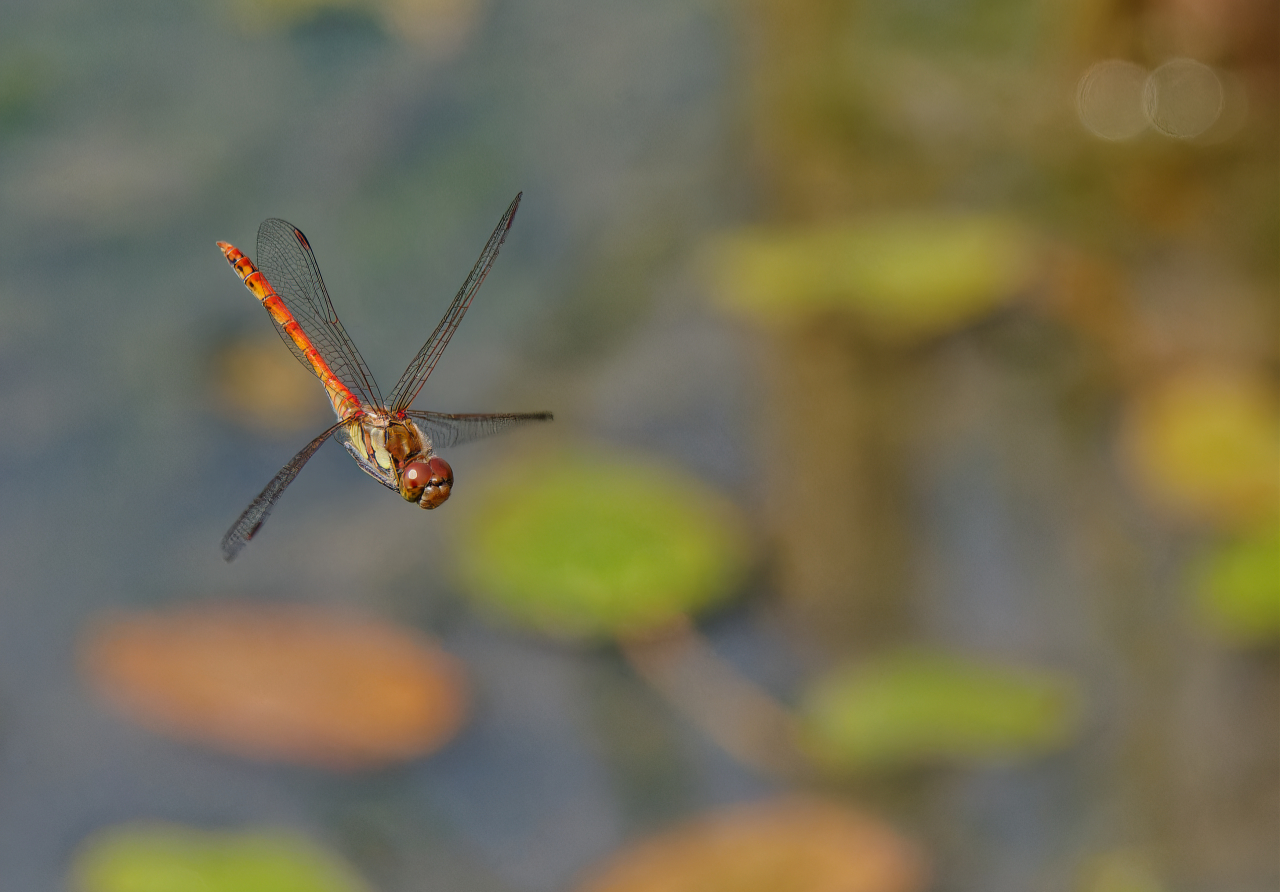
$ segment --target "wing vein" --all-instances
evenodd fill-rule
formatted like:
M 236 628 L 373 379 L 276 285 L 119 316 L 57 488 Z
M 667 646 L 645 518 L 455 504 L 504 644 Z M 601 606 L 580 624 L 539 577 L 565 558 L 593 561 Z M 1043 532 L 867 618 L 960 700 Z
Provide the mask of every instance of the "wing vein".
M 391 392 L 389 407 L 394 414 L 407 409 L 419 393 L 457 328 L 470 304 L 493 264 L 510 228 L 521 199 L 522 192 L 512 201 L 490 237 L 476 263 L 436 328 L 407 368 Z

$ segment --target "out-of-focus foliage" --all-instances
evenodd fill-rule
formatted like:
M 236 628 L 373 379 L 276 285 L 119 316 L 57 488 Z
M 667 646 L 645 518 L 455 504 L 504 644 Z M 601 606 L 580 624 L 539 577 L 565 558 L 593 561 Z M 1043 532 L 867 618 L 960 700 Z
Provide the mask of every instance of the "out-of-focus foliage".
M 919 889 L 927 883 L 909 846 L 862 814 L 888 814 L 927 851 L 947 892 L 1193 892 L 1277 889 L 1277 581 L 1274 525 L 1280 195 L 1277 4 L 1268 0 L 604 2 L 581 0 L 218 0 L 214 3 L 6 3 L 0 21 L 0 392 L 7 424 L 0 462 L 0 892 L 57 889 L 71 848 L 88 830 L 146 816 L 238 828 L 270 816 L 321 838 L 387 892 L 557 891 L 633 833 L 661 833 L 595 876 L 667 890 Z M 280 504 L 269 536 L 229 569 L 217 556 L 217 537 L 297 444 L 263 444 L 263 432 L 323 425 L 323 391 L 294 361 L 210 244 L 283 214 L 314 234 L 339 313 L 385 386 L 421 344 L 504 204 L 521 188 L 527 198 L 507 246 L 420 402 L 439 411 L 554 410 L 553 436 L 626 442 L 649 459 L 551 452 L 502 469 L 524 438 L 447 451 L 461 486 L 443 511 L 424 512 L 371 485 L 335 444 L 324 447 Z M 475 727 L 429 764 L 404 765 L 451 738 L 466 700 L 454 664 L 401 628 L 387 636 L 244 610 L 235 624 L 130 616 L 91 635 L 79 676 L 130 717 L 176 740 L 146 740 L 109 712 L 83 709 L 66 656 L 77 619 L 113 607 L 194 599 L 304 600 L 411 618 L 440 631 L 480 684 Z M 751 811 L 709 816 L 706 809 L 800 787 L 858 805 Z M 906 650 L 921 646 L 1071 668 L 1072 679 Z M 618 647 L 549 647 L 486 622 L 503 614 L 536 634 L 617 641 Z M 208 877 L 198 858 L 155 879 L 167 892 Z M 702 475 L 752 511 L 749 537 L 740 514 L 678 469 Z M 395 767 L 335 779 L 294 766 Z M 220 335 L 244 327 L 268 339 L 225 348 Z M 670 619 L 715 606 L 704 624 Z
M 836 771 L 864 771 L 899 768 L 924 762 L 997 759 L 1043 753 L 1064 745 L 1075 732 L 1081 712 L 1081 698 L 1076 685 L 1069 677 L 1045 671 L 1005 667 L 923 650 L 906 650 L 835 671 L 813 683 L 802 707 L 802 740 L 807 751 L 818 764 Z
M 590 876 L 578 892 L 824 892 L 912 892 L 925 888 L 926 874 L 921 854 L 896 832 L 874 818 L 835 803 L 812 799 L 788 799 L 745 806 L 707 815 L 622 851 Z
M 1233 540 L 1219 546 L 1193 568 L 1198 615 L 1227 641 L 1243 644 L 1277 640 L 1280 636 L 1280 526 L 1272 526 L 1252 537 Z
M 300 368 L 291 353 L 274 337 L 239 338 L 222 345 L 213 358 L 213 377 L 214 397 L 221 410 L 240 424 L 274 432 L 297 430 L 324 417 L 325 402 L 315 378 Z
M 1123 447 L 1129 468 L 1145 492 L 1160 506 L 1190 517 L 1238 526 L 1251 524 L 1275 511 L 1280 502 L 1280 417 L 1270 390 L 1256 377 L 1219 369 L 1197 369 L 1183 372 L 1138 393 L 1129 407 L 1123 430 Z
M 1165 892 L 1167 887 L 1161 882 L 1149 857 L 1131 849 L 1119 849 L 1096 856 L 1086 864 L 1081 876 L 1078 892 Z
M 252 33 L 263 30 L 280 29 L 307 23 L 327 14 L 342 13 L 374 16 L 390 33 L 440 54 L 448 54 L 459 49 L 482 9 L 481 0 L 230 0 L 235 17 L 245 31 Z
M 343 861 L 295 834 L 271 830 L 245 831 L 209 831 L 169 824 L 142 824 L 108 828 L 95 834 L 83 843 L 73 859 L 72 874 L 75 892 L 367 892 L 368 888 Z
M 40 100 L 47 91 L 49 82 L 49 63 L 38 55 L 29 51 L 4 46 L 0 51 L 0 136 L 6 127 L 19 124 L 34 117 Z
M 752 229 L 723 237 L 709 249 L 705 264 L 720 306 L 770 327 L 799 323 L 817 313 L 844 312 L 873 332 L 892 338 L 919 338 L 945 332 L 987 313 L 1030 282 L 1036 252 L 1024 225 L 999 215 L 892 215 L 801 229 Z
M 600 452 L 561 451 L 543 453 L 495 471 L 484 492 L 474 495 L 458 538 L 458 569 L 468 590 L 515 621 L 555 635 L 594 636 L 641 632 L 722 600 L 744 576 L 749 556 L 746 533 L 732 505 L 697 480 L 673 466 Z
M 300 607 L 264 607 L 224 604 L 160 614 L 125 615 L 99 622 L 83 642 L 83 667 L 89 681 L 126 714 L 157 731 L 255 759 L 282 760 L 338 769 L 358 769 L 414 758 L 436 749 L 453 736 L 464 719 L 466 698 L 461 671 L 452 659 L 414 633 L 392 625 Z

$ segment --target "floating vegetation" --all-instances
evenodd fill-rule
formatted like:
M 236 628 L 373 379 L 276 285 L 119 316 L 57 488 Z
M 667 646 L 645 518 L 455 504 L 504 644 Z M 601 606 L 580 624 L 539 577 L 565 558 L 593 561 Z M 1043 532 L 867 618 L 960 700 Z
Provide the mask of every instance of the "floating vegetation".
M 1137 393 L 1123 425 L 1122 446 L 1128 469 L 1144 493 L 1158 506 L 1192 519 L 1205 520 L 1237 527 L 1250 524 L 1273 513 L 1280 502 L 1280 419 L 1272 395 L 1260 381 L 1225 369 L 1186 370 Z
M 705 263 L 720 306 L 769 327 L 800 322 L 817 314 L 839 313 L 848 316 L 867 329 L 894 340 L 930 337 L 973 321 L 1010 299 L 1030 281 L 1037 255 L 1023 225 L 1002 217 L 979 215 L 901 215 L 801 228 L 756 228 L 724 236 L 709 249 Z
M 1217 547 L 1192 568 L 1198 616 L 1223 639 L 1241 645 L 1265 643 L 1280 639 L 1280 525 L 1272 525 L 1250 537 L 1235 539 Z
M 790 798 L 720 811 L 697 819 L 620 852 L 579 887 L 579 892 L 846 892 L 911 892 L 925 888 L 926 873 L 920 853 L 895 831 L 874 818 L 834 802 L 803 798 Z
M 455 734 L 464 719 L 467 698 L 460 669 L 454 660 L 415 632 L 390 625 L 300 606 L 221 605 L 155 613 L 116 616 L 97 622 L 82 644 L 82 666 L 90 682 L 124 713 L 155 731 L 253 759 L 285 761 L 335 769 L 361 769 L 416 758 L 439 748 Z
M 170 824 L 139 824 L 113 827 L 99 831 L 82 844 L 73 858 L 72 877 L 75 892 L 368 892 L 368 888 L 344 862 L 302 837 L 280 830 L 211 831 Z
M 1078 726 L 1082 703 L 1076 684 L 1064 675 L 1037 670 L 1005 667 L 923 650 L 909 649 L 831 673 L 812 685 L 801 711 L 804 747 L 818 764 L 836 771 L 866 771 L 898 768 L 931 762 L 984 760 L 1043 754 L 1067 743 Z
M 495 472 L 490 486 L 475 498 L 460 532 L 458 554 L 461 577 L 467 589 L 514 621 L 553 635 L 590 637 L 642 632 L 726 599 L 743 577 L 749 560 L 749 546 L 742 522 L 732 506 L 699 481 L 670 466 L 603 453 L 566 451 L 539 455 Z
M 273 432 L 291 432 L 311 425 L 328 413 L 313 377 L 299 368 L 297 362 L 275 337 L 237 338 L 224 344 L 214 354 L 212 381 L 214 399 L 224 414 L 244 425 Z

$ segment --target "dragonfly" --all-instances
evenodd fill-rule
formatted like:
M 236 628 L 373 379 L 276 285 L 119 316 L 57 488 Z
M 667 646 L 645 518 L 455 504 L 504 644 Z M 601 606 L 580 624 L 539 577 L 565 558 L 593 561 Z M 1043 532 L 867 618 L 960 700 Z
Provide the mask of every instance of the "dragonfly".
M 257 265 L 231 243 L 218 241 L 217 245 L 241 281 L 266 309 L 278 334 L 303 366 L 320 380 L 338 420 L 306 445 L 275 476 L 232 525 L 221 541 L 222 556 L 230 563 L 255 536 L 282 494 L 308 461 L 330 437 L 338 439 L 362 470 L 393 492 L 425 509 L 434 509 L 448 500 L 455 480 L 449 463 L 436 452 L 528 423 L 552 421 L 552 413 L 445 414 L 411 408 L 491 268 L 513 222 L 521 197 L 519 193 L 508 207 L 445 314 L 386 399 L 335 312 L 308 239 L 300 230 L 282 219 L 267 219 L 257 233 Z

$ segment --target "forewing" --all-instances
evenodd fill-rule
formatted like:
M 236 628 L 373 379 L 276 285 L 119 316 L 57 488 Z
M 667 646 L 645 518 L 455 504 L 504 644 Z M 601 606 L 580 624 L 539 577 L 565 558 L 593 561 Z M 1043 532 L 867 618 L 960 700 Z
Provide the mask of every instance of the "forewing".
M 340 421 L 315 438 L 286 464 L 241 515 L 224 536 L 221 543 L 223 557 L 228 562 L 232 561 L 257 532 L 270 513 L 276 501 L 322 444 L 346 422 Z
M 513 220 L 523 193 L 515 197 L 494 230 L 475 265 L 440 322 L 403 374 L 390 395 L 390 408 L 393 414 L 407 409 L 420 391 L 443 352 L 496 258 Z
M 301 231 L 284 220 L 268 218 L 259 228 L 257 242 L 257 265 L 336 376 L 368 408 L 381 408 L 382 400 L 376 382 L 335 312 L 309 243 Z M 273 321 L 279 334 L 302 364 L 314 374 L 311 364 L 281 326 Z
M 431 439 L 433 448 L 447 448 L 493 435 L 514 427 L 528 423 L 550 421 L 554 418 L 551 413 L 461 414 L 448 414 L 410 410 L 405 413 L 416 422 Z

